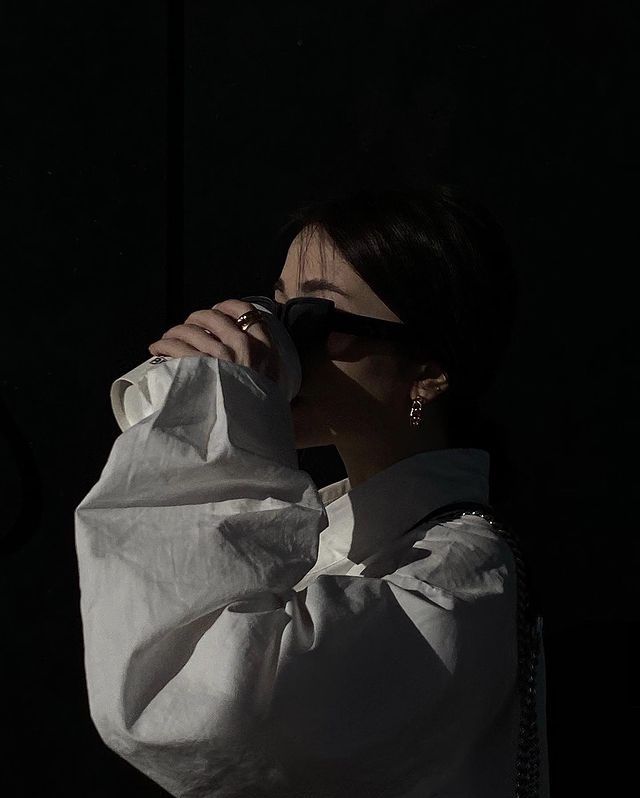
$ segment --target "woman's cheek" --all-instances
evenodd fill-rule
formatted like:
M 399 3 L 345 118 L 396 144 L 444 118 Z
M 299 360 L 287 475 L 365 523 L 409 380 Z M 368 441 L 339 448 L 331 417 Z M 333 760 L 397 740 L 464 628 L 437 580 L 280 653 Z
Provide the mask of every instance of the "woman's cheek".
M 312 397 L 317 401 L 335 403 L 339 397 L 349 395 L 353 388 L 353 382 L 359 382 L 359 376 L 362 370 L 362 362 L 366 357 L 366 353 L 357 337 L 345 333 L 331 332 L 322 347 L 305 351 L 301 358 L 302 374 L 301 395 Z
M 354 350 L 358 342 L 357 336 L 339 332 L 330 332 L 327 338 L 327 355 L 330 360 L 342 360 L 356 359 L 360 356 Z

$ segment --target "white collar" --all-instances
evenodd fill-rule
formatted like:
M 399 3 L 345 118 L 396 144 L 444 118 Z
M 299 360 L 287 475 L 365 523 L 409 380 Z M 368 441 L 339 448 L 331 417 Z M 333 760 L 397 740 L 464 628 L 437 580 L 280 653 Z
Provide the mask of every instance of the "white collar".
M 409 530 L 426 515 L 441 506 L 452 502 L 467 501 L 489 504 L 489 478 L 490 456 L 486 450 L 475 448 L 451 447 L 421 452 L 398 461 L 351 489 L 349 478 L 344 478 L 319 489 L 319 494 L 326 509 L 329 524 L 320 534 L 318 558 L 315 565 L 302 581 L 306 584 L 311 576 L 339 562 L 344 562 L 347 567 L 360 562 Z

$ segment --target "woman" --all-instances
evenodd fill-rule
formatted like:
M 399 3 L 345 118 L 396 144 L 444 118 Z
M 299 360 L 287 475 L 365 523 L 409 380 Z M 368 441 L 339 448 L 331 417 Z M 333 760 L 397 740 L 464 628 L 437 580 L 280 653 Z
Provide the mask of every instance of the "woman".
M 399 341 L 335 331 L 303 352 L 265 304 L 232 299 L 195 312 L 148 347 L 154 358 L 113 383 L 112 401 L 121 431 L 98 482 L 75 510 L 90 715 L 104 743 L 175 796 L 322 796 L 502 798 L 548 793 L 544 713 L 544 660 L 538 661 L 518 543 L 488 514 L 471 514 L 489 505 L 489 452 L 464 445 L 463 415 L 494 378 L 509 340 L 515 301 L 515 280 L 500 229 L 485 211 L 452 186 L 433 185 L 420 190 L 368 191 L 307 205 L 292 215 L 282 232 L 288 252 L 274 291 L 278 303 L 302 296 L 330 299 L 338 310 L 406 326 L 407 336 Z M 298 464 L 296 450 L 335 444 L 348 477 L 319 490 Z

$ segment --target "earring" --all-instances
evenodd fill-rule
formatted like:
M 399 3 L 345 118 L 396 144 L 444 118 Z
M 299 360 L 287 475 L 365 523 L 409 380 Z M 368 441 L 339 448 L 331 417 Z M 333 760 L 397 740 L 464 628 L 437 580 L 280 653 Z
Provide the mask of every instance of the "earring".
M 409 415 L 411 427 L 418 427 L 422 421 L 423 401 L 424 401 L 421 397 L 417 397 L 412 403 Z
M 421 397 L 417 397 L 412 403 L 409 415 L 411 427 L 418 427 L 422 420 L 422 416 L 424 399 Z M 436 391 L 440 391 L 442 386 L 436 386 Z

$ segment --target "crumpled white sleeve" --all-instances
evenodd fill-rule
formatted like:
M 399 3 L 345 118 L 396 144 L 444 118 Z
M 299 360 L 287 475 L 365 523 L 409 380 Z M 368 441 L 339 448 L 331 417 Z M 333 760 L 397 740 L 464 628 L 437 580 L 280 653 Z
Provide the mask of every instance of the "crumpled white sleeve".
M 248 368 L 207 356 L 170 359 L 145 375 L 164 381 L 155 398 L 161 405 L 118 435 L 97 483 L 74 511 L 87 684 L 91 718 L 106 745 L 174 796 L 235 796 L 390 795 L 418 769 L 439 768 L 446 747 L 474 729 L 488 711 L 498 712 L 510 684 L 506 641 L 513 630 L 497 611 L 475 617 L 457 613 L 455 597 L 415 578 L 416 565 L 381 578 L 323 575 L 299 593 L 292 589 L 316 562 L 319 534 L 327 525 L 327 515 L 312 478 L 298 467 L 289 404 L 274 382 Z M 474 628 L 474 645 L 459 643 Z M 503 627 L 505 640 L 495 637 Z

